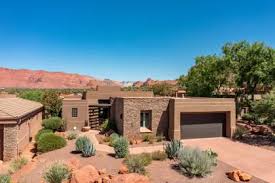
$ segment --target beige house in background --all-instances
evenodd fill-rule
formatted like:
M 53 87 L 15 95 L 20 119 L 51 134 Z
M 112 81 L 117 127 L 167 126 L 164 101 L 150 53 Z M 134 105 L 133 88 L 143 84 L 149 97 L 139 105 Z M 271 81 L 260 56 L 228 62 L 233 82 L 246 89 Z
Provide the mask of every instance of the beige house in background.
M 84 93 L 82 97 L 75 97 L 63 98 L 62 116 L 65 120 L 67 125 L 67 131 L 75 128 L 80 129 L 84 126 L 89 126 L 93 129 L 98 127 L 104 120 L 108 119 L 114 122 L 120 134 L 128 137 L 140 135 L 146 133 L 157 135 L 163 135 L 170 139 L 204 138 L 211 137 L 232 137 L 233 133 L 235 129 L 236 121 L 235 103 L 234 99 L 222 98 L 185 98 L 183 94 L 178 97 L 154 97 L 153 92 L 133 91 L 123 91 L 118 87 L 103 87 L 98 87 L 96 91 L 91 91 Z
M 42 104 L 35 102 L 14 97 L 15 96 L 0 96 L 0 160 L 8 161 L 16 157 L 26 148 L 29 143 L 34 137 L 37 132 L 41 129 L 43 108 Z

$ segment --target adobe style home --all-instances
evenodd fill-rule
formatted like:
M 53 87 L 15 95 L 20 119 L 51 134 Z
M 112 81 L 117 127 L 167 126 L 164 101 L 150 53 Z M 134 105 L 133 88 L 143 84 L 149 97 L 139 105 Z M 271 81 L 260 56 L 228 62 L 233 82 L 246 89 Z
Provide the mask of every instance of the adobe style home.
M 37 132 L 41 129 L 43 108 L 42 104 L 35 102 L 14 97 L 14 96 L 0 96 L 0 160 L 7 161 L 12 159 L 16 157 L 26 148 L 29 143 L 34 137 Z
M 137 136 L 144 133 L 150 133 L 156 135 L 163 135 L 171 139 L 205 138 L 208 137 L 231 137 L 235 128 L 236 119 L 235 108 L 235 103 L 234 99 L 222 98 L 184 98 L 181 94 L 181 98 L 173 97 L 154 97 L 153 92 L 131 91 L 123 91 L 118 87 L 98 87 L 96 91 L 91 91 L 84 93 L 82 97 L 74 97 L 64 98 L 62 114 L 67 124 L 67 131 L 75 128 L 79 129 L 88 124 L 92 129 L 98 127 L 104 120 L 109 119 L 115 123 L 120 134 L 129 137 Z

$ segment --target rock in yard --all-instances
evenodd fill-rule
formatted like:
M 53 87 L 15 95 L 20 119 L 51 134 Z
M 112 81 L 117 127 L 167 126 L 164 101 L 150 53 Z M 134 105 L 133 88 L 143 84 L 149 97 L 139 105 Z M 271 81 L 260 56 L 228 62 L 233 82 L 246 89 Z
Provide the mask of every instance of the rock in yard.
M 239 177 L 241 181 L 243 181 L 247 182 L 251 180 L 252 178 L 252 176 L 246 173 L 242 172 L 240 172 Z
M 107 170 L 105 169 L 101 169 L 98 171 L 99 175 L 105 175 L 107 172 Z
M 130 171 L 128 169 L 125 165 L 121 165 L 121 166 L 118 173 L 121 174 L 126 174 Z
M 122 175 L 119 175 L 114 177 L 111 181 L 111 183 L 150 183 L 149 178 L 138 174 L 126 174 Z
M 90 165 L 87 165 L 78 170 L 73 171 L 70 183 L 92 183 L 96 181 L 100 178 L 100 176 L 97 170 L 94 166 Z
M 229 180 L 230 179 L 236 182 L 240 182 L 240 177 L 239 179 L 238 171 L 232 171 L 234 172 L 229 172 L 225 174 L 228 176 Z
M 111 181 L 111 179 L 107 176 L 106 176 L 102 178 L 102 183 L 110 183 Z

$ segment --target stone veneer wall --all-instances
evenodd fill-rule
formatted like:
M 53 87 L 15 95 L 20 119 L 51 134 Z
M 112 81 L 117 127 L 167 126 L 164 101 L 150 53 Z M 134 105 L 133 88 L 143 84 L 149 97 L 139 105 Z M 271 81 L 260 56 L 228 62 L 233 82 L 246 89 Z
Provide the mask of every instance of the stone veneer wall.
M 160 98 L 155 97 L 157 98 L 122 98 L 123 102 L 123 115 L 123 121 L 122 119 L 123 127 L 123 135 L 129 137 L 133 136 L 140 135 L 140 112 L 144 110 L 147 111 L 152 111 L 151 122 L 151 126 L 152 134 L 156 135 L 160 135 L 161 134 L 167 136 L 168 132 L 169 124 L 169 114 L 168 109 L 170 99 L 168 98 Z
M 6 161 L 11 160 L 13 158 L 17 156 L 18 152 L 17 143 L 18 131 L 18 127 L 15 123 L 15 125 L 4 125 L 4 137 L 3 160 Z

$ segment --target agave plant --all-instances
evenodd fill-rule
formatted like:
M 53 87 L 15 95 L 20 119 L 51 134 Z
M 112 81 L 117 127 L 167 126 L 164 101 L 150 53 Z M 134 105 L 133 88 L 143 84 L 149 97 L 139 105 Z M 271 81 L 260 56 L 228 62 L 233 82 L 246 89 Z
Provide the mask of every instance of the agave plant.
M 87 141 L 85 142 L 87 143 L 84 143 L 82 151 L 82 156 L 85 157 L 90 157 L 95 155 L 96 151 L 96 150 L 93 144 Z
M 169 159 L 173 159 L 177 158 L 179 152 L 183 147 L 181 142 L 179 141 L 181 140 L 172 140 L 172 141 L 168 143 L 164 146 L 164 150 L 167 155 Z

